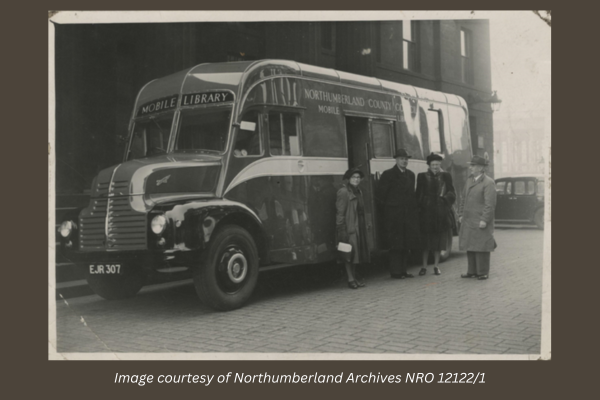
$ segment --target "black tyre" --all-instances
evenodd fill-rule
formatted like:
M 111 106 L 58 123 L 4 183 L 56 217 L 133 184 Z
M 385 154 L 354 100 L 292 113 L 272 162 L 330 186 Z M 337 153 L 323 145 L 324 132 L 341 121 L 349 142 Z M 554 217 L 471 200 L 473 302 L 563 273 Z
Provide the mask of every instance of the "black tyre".
M 447 234 L 446 235 L 446 250 L 442 250 L 440 253 L 440 260 L 441 262 L 446 261 L 450 257 L 452 249 L 453 239 L 453 234 L 452 230 L 448 230 Z
M 128 271 L 121 275 L 99 275 L 86 273 L 86 278 L 89 285 L 94 292 L 103 298 L 109 300 L 119 300 L 134 297 L 144 285 L 145 281 L 144 275 L 138 271 Z
M 221 228 L 213 237 L 200 265 L 195 269 L 194 282 L 197 294 L 203 303 L 216 310 L 227 311 L 241 307 L 250 297 L 256 285 L 258 276 L 258 252 L 252 236 L 243 228 L 233 225 L 228 225 Z
M 534 221 L 538 228 L 543 230 L 544 228 L 544 208 L 539 208 L 535 213 L 534 217 Z

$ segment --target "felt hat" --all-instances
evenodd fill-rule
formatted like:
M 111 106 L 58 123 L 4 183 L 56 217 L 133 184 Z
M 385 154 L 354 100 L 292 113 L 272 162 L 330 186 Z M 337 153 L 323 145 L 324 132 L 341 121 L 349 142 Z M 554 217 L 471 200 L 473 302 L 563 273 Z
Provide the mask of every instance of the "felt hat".
M 412 158 L 412 156 L 408 154 L 408 153 L 405 149 L 401 148 L 399 149 L 397 149 L 394 155 L 394 159 L 395 158 L 401 157 Z
M 428 165 L 433 161 L 443 161 L 443 157 L 438 154 L 432 152 L 427 158 L 426 161 Z
M 346 171 L 343 177 L 343 180 L 349 180 L 352 175 L 356 173 L 358 173 L 361 177 L 361 179 L 364 178 L 364 174 L 359 168 L 355 167 L 354 168 L 350 168 L 350 169 Z
M 488 160 L 483 157 L 476 155 L 475 154 L 469 164 L 473 165 L 486 166 L 488 165 Z

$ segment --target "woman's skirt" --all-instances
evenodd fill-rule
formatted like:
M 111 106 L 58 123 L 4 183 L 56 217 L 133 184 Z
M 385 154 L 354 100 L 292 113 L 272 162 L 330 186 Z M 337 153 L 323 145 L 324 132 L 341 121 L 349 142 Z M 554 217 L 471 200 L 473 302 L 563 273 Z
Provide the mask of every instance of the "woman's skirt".
M 437 232 L 427 233 L 423 235 L 422 243 L 423 245 L 423 250 L 434 251 L 440 251 L 447 250 L 447 243 L 448 231 L 443 232 Z

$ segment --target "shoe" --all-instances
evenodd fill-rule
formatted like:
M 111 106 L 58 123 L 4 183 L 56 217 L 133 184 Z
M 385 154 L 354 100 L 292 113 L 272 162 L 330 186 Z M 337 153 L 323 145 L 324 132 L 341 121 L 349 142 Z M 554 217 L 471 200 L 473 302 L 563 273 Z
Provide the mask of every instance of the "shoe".
M 439 268 L 438 267 L 434 267 L 434 275 L 441 275 L 441 272 Z
M 401 274 L 392 274 L 390 275 L 392 279 L 404 279 L 404 276 Z
M 481 275 L 480 277 L 479 275 L 477 279 L 480 280 L 484 280 L 488 279 L 488 275 Z
M 412 278 L 415 276 L 412 274 L 408 273 L 404 273 L 403 276 L 405 278 Z
M 463 274 L 462 273 L 461 278 L 470 278 L 477 277 L 477 274 L 465 273 L 467 274 Z
M 427 269 L 425 268 L 421 268 L 420 272 L 419 273 L 420 276 L 426 275 L 427 271 Z
M 352 289 L 358 289 L 359 287 L 358 283 L 355 281 L 349 281 L 348 283 L 348 287 Z
M 355 281 L 359 287 L 364 287 L 366 286 L 364 282 L 364 281 L 357 279 Z

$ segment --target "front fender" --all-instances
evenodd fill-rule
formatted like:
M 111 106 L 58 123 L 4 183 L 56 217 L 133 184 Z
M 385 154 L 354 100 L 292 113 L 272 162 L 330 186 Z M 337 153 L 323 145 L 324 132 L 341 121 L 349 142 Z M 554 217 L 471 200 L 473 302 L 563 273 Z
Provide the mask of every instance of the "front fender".
M 149 221 L 157 214 L 164 213 L 167 223 L 167 231 L 165 237 L 167 243 L 165 247 L 176 250 L 202 250 L 208 245 L 215 230 L 222 222 L 226 220 L 244 227 L 250 223 L 254 229 L 262 230 L 262 223 L 254 211 L 242 203 L 226 200 L 194 200 L 182 204 L 157 206 L 150 212 Z M 155 241 L 150 240 L 151 249 Z

